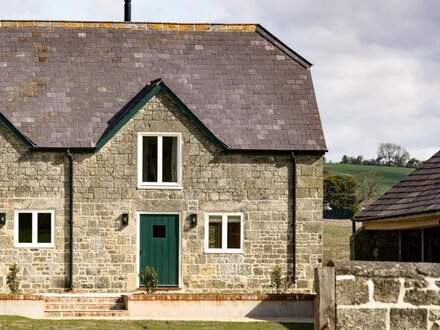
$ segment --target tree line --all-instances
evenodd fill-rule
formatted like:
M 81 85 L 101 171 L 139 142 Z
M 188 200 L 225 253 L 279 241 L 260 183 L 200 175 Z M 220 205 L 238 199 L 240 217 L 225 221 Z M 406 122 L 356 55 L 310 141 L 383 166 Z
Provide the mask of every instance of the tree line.
M 339 163 L 346 164 L 369 165 L 388 166 L 403 167 L 416 168 L 423 163 L 415 158 L 411 157 L 407 150 L 399 145 L 392 143 L 381 143 L 378 148 L 377 155 L 376 159 L 366 159 L 361 155 L 355 156 L 357 157 L 344 155 Z

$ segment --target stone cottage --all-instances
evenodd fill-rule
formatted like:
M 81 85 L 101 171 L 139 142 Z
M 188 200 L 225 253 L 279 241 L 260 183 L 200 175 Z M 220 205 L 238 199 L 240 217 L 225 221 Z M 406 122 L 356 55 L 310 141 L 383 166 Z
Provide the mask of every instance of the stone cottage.
M 8 267 L 15 262 L 21 267 L 22 287 L 25 292 L 62 292 L 66 290 L 89 292 L 127 292 L 140 287 L 138 273 L 147 265 L 155 266 L 161 288 L 183 292 L 268 292 L 272 268 L 279 264 L 294 288 L 304 291 L 312 290 L 314 268 L 322 262 L 322 189 L 323 155 L 326 149 L 310 71 L 311 64 L 259 25 L 237 25 L 83 22 L 0 21 L 0 284 L 5 292 Z
M 440 202 L 439 198 L 440 192 L 440 151 L 433 156 L 387 192 L 366 209 L 357 215 L 353 220 L 362 222 L 362 227 L 351 237 L 351 259 L 358 260 L 398 261 L 409 262 L 440 262 Z

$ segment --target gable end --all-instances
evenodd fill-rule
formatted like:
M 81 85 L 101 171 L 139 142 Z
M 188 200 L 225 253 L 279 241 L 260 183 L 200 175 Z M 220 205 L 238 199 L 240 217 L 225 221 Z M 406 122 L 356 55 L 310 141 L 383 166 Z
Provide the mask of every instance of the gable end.
M 198 128 L 207 136 L 209 140 L 222 150 L 227 149 L 227 145 L 218 139 L 192 112 L 160 79 L 152 81 L 152 82 L 144 88 L 131 100 L 124 111 L 115 118 L 115 122 L 113 126 L 106 131 L 96 145 L 96 151 L 100 150 L 108 141 L 112 139 L 117 132 L 132 118 L 140 111 L 148 101 L 160 91 L 164 92 L 173 102 L 179 109 L 183 111 Z

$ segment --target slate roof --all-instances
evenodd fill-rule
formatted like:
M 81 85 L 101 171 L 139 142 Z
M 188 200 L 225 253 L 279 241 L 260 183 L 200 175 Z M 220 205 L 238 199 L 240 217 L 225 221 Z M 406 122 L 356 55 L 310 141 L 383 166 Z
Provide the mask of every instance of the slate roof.
M 372 220 L 378 220 L 396 217 L 428 214 L 440 211 L 440 151 L 427 161 L 395 186 L 378 199 L 371 205 L 356 216 L 355 220 L 361 221 Z
M 161 23 L 55 22 L 0 21 L 0 111 L 18 130 L 39 147 L 94 147 L 113 123 L 117 115 L 150 81 L 161 79 L 213 134 L 230 149 L 317 151 L 326 151 L 326 147 L 311 77 L 309 62 L 283 44 L 259 25 L 166 24 Z

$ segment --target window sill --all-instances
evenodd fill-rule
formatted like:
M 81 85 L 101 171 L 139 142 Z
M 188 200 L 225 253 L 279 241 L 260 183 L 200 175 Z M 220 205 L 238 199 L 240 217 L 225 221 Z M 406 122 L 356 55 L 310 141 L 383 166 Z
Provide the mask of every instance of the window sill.
M 241 249 L 205 249 L 205 253 L 210 254 L 244 254 L 244 251 Z
M 14 248 L 18 248 L 39 249 L 54 249 L 55 247 L 55 245 L 44 245 L 26 244 L 18 244 L 14 245 Z
M 138 189 L 143 190 L 154 190 L 152 189 L 159 190 L 171 189 L 180 190 L 184 188 L 179 184 L 175 183 L 177 184 L 138 184 Z

